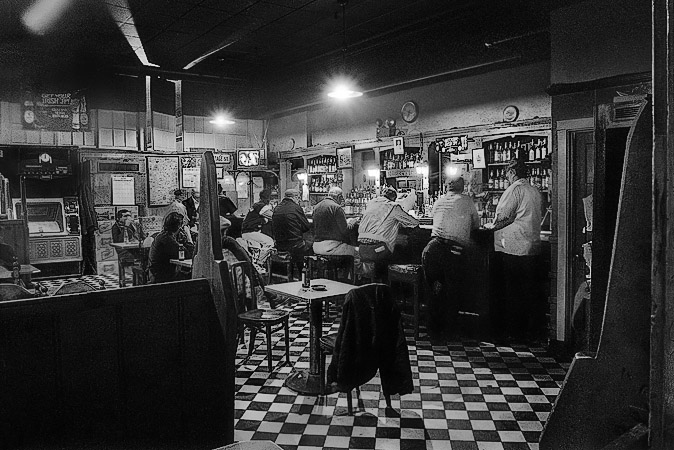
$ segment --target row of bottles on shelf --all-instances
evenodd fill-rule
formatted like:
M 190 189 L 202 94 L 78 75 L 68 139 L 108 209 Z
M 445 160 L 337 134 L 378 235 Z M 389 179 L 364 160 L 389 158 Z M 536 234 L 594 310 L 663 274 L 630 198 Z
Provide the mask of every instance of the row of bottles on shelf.
M 310 174 L 331 172 L 335 172 L 338 168 L 336 166 L 337 162 L 336 156 L 326 155 L 313 158 L 307 160 L 307 172 Z
M 548 155 L 547 138 L 543 138 L 535 139 L 525 142 L 521 140 L 516 141 L 496 142 L 486 144 L 487 157 L 489 163 L 504 163 L 516 158 L 521 158 L 528 162 L 544 160 Z
M 345 213 L 350 214 L 360 214 L 364 213 L 367 203 L 372 199 L 376 197 L 380 194 L 380 190 L 374 185 L 365 184 L 355 187 L 349 192 L 345 194 Z
M 313 180 L 309 188 L 310 193 L 328 193 L 331 187 L 336 186 L 341 187 L 341 182 L 333 178 L 322 177 L 318 179 Z
M 490 169 L 489 176 L 487 184 L 487 188 L 491 190 L 506 190 L 510 185 L 509 179 L 507 179 L 505 167 L 500 169 Z M 531 185 L 543 190 L 548 190 L 550 183 L 550 175 L 548 170 L 538 167 L 530 169 L 529 181 Z
M 381 167 L 385 170 L 387 170 L 415 168 L 423 164 L 421 152 L 415 153 L 406 153 L 403 155 L 395 155 L 391 152 L 387 152 L 384 156 Z

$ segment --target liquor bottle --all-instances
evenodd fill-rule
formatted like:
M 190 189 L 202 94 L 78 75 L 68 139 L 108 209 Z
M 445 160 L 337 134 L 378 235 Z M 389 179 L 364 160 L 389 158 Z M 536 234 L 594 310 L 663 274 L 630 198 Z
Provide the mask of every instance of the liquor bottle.
M 535 159 L 535 145 L 532 140 L 529 150 L 528 155 L 528 161 L 534 161 Z
M 489 174 L 488 185 L 488 189 L 494 189 L 494 182 L 493 171 L 490 170 Z
M 546 158 L 548 153 L 547 144 L 547 139 L 544 138 L 542 141 L 543 145 L 541 151 L 541 159 L 545 159 Z
M 541 149 L 542 145 L 540 139 L 538 142 L 538 146 L 537 146 L 535 154 L 535 158 L 536 160 L 540 160 L 541 158 Z
M 12 266 L 12 277 L 14 284 L 20 284 L 20 265 L 16 256 L 13 257 Z
M 185 260 L 185 249 L 184 245 L 180 244 L 179 246 L 178 253 L 178 259 L 181 261 Z

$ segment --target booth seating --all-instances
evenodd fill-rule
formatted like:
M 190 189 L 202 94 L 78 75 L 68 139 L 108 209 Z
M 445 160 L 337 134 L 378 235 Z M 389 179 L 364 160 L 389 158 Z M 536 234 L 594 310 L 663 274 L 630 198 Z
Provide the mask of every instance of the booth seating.
M 425 309 L 424 298 L 424 282 L 423 267 L 418 264 L 393 264 L 388 266 L 388 283 L 394 293 L 399 293 L 395 295 L 397 303 L 400 305 L 402 319 L 413 325 L 415 339 L 419 338 L 419 331 L 420 317 L 423 309 Z M 410 286 L 412 291 L 411 302 L 411 313 L 407 304 L 408 298 L 406 294 L 405 286 Z M 395 288 L 395 284 L 402 286 L 399 290 Z
M 181 445 L 185 448 L 215 448 L 233 442 L 235 381 L 233 370 L 237 339 L 221 326 L 209 285 L 205 278 L 171 283 L 0 302 L 0 346 L 3 350 L 2 380 L 3 394 L 0 410 L 0 448 L 73 448 L 101 449 L 117 448 L 138 449 Z
M 293 263 L 291 255 L 289 252 L 283 252 L 279 251 L 271 255 L 271 265 L 270 282 L 273 282 L 275 278 L 285 282 L 289 282 L 293 281 Z M 280 268 L 280 272 L 274 271 Z

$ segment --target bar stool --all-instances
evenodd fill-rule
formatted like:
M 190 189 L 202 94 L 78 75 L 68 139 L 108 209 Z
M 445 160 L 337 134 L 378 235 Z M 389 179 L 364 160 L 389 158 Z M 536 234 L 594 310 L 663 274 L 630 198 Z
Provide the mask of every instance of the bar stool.
M 424 284 L 423 267 L 418 264 L 408 264 L 402 265 L 396 264 L 388 265 L 388 282 L 392 292 L 402 294 L 402 301 L 397 302 L 401 305 L 401 317 L 405 320 L 413 324 L 415 340 L 419 335 L 419 324 L 421 311 L 424 306 L 423 302 L 424 296 Z M 394 283 L 402 285 L 411 285 L 413 292 L 411 301 L 412 305 L 412 314 L 407 311 L 407 300 L 404 289 L 394 289 Z
M 354 257 L 350 255 L 317 255 L 317 277 L 322 278 L 326 278 L 331 280 L 354 284 Z M 339 272 L 340 268 L 346 272 L 346 277 L 339 277 Z
M 272 254 L 271 259 L 271 266 L 270 283 L 275 278 L 281 279 L 282 281 L 289 282 L 293 281 L 293 264 L 291 254 L 288 252 L 283 252 L 279 251 Z M 274 268 L 280 266 L 282 269 L 282 273 L 274 272 Z

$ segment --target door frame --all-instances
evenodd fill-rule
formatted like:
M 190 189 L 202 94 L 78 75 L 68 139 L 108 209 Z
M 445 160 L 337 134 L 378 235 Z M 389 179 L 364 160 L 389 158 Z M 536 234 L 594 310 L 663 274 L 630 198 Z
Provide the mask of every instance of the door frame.
M 574 153 L 573 144 L 570 138 L 574 132 L 595 131 L 595 121 L 593 117 L 556 121 L 556 132 L 558 155 L 557 180 L 556 184 L 557 194 L 558 234 L 557 262 L 556 311 L 555 337 L 557 341 L 565 341 L 567 336 L 571 302 L 575 293 L 572 290 L 572 263 L 573 253 L 571 232 L 573 228 L 571 201 L 573 193 L 573 163 Z

